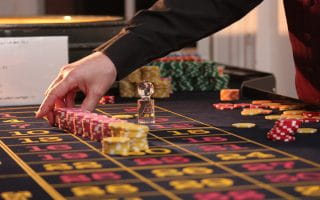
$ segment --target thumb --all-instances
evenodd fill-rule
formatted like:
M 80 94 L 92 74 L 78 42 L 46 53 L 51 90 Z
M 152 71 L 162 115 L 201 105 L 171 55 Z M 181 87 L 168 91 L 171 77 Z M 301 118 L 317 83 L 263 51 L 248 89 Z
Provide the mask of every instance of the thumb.
M 98 103 L 98 102 L 101 97 L 100 95 L 97 95 L 89 92 L 82 103 L 81 108 L 81 109 L 89 111 L 93 111 Z

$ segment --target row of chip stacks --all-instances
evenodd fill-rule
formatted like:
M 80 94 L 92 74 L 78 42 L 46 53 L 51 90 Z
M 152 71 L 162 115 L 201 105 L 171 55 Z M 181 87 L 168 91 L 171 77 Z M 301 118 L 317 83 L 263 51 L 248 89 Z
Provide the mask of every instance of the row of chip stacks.
M 155 98 L 168 98 L 172 92 L 183 91 L 207 91 L 220 90 L 224 88 L 228 88 L 229 79 L 230 79 L 229 75 L 224 73 L 224 66 L 215 63 L 215 62 L 203 60 L 200 56 L 194 54 L 172 53 L 165 57 L 155 60 L 147 65 L 140 68 L 131 73 L 124 79 L 119 82 L 120 94 L 121 97 L 139 97 L 137 93 L 136 84 L 144 80 L 154 84 L 155 92 L 152 97 Z
M 60 128 L 80 137 L 89 139 L 92 141 L 98 141 L 102 143 L 102 152 L 109 155 L 120 155 L 124 156 L 133 155 L 144 155 L 149 148 L 147 137 L 149 131 L 149 127 L 145 125 L 138 124 L 132 123 L 122 120 L 104 115 L 83 110 L 79 108 L 55 108 L 54 112 L 55 118 L 55 125 Z

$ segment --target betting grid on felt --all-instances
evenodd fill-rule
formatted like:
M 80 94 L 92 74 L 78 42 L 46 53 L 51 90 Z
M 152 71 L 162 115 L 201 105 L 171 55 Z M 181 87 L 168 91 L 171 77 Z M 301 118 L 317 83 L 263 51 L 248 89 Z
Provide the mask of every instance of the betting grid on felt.
M 37 107 L 0 108 L 0 164 L 0 199 L 76 199 L 90 195 L 95 195 L 102 198 L 111 198 L 130 197 L 134 199 L 142 199 L 146 198 L 155 199 L 217 199 L 221 198 L 232 199 L 277 199 L 282 198 L 291 199 L 297 197 L 310 197 L 319 191 L 320 164 L 312 162 L 216 128 L 159 107 L 156 108 L 157 123 L 150 126 L 151 130 L 148 137 L 150 148 L 145 156 L 110 156 L 102 154 L 100 143 L 83 139 L 49 126 L 46 121 L 33 118 Z M 113 104 L 99 107 L 96 112 L 106 115 L 136 113 L 135 104 Z

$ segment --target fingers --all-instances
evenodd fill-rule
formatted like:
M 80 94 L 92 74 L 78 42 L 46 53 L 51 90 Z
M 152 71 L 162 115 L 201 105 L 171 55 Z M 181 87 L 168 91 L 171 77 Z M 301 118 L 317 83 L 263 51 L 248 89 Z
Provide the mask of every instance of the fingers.
M 92 92 L 89 91 L 89 92 L 85 98 L 81 106 L 81 109 L 89 111 L 93 111 L 98 103 L 98 102 L 102 95 L 96 94 Z
M 63 99 L 56 99 L 55 104 L 55 106 L 53 107 L 57 108 L 61 108 L 66 107 L 66 104 Z
M 47 121 L 48 119 L 49 124 L 53 126 L 55 123 L 54 113 L 51 111 L 49 111 L 46 116 L 47 116 Z
M 76 90 L 73 90 L 69 92 L 66 96 L 65 103 L 66 103 L 66 107 L 74 107 L 75 104 L 74 101 L 76 94 Z
M 48 93 L 56 84 L 62 80 L 62 79 L 61 75 L 60 75 L 56 77 L 51 83 L 45 92 L 45 95 L 49 94 Z
M 50 92 L 45 98 L 39 108 L 37 112 L 36 113 L 36 118 L 41 118 L 45 116 L 49 111 L 54 109 L 54 105 L 55 99 L 59 98 L 54 94 L 50 94 Z
M 48 112 L 53 110 L 55 103 L 57 99 L 61 99 L 63 97 L 71 90 L 72 90 L 75 85 L 75 83 L 73 83 L 72 79 L 68 78 L 64 79 L 63 79 L 58 83 L 50 90 L 48 92 L 39 109 L 37 112 L 36 117 L 39 118 L 43 117 L 43 116 L 47 115 Z

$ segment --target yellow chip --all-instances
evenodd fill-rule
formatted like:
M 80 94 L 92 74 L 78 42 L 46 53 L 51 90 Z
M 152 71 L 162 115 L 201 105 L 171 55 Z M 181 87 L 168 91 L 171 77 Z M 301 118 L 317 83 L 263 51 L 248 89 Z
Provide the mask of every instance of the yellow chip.
M 113 155 L 127 155 L 128 151 L 129 152 L 130 147 L 129 140 L 130 142 L 129 138 L 119 137 L 106 137 L 108 138 L 103 138 L 102 143 L 102 152 L 106 154 Z
M 283 114 L 284 115 L 302 115 L 303 112 L 307 112 L 304 110 L 286 110 L 288 111 L 284 111 Z
M 262 112 L 262 114 L 271 114 L 272 112 L 272 110 L 267 109 L 263 109 Z
M 298 128 L 297 132 L 303 134 L 313 134 L 317 132 L 317 129 L 313 128 Z
M 270 120 L 279 120 L 281 117 L 281 115 L 267 115 L 266 114 L 265 119 Z
M 286 110 L 290 110 L 290 106 L 292 105 L 285 105 L 287 104 L 283 105 L 283 104 L 279 106 L 279 110 L 282 111 Z
M 260 105 L 264 105 L 267 106 L 272 109 L 277 109 L 282 105 L 279 103 L 263 103 Z
M 112 118 L 121 119 L 131 119 L 135 117 L 134 115 L 113 115 Z
M 236 123 L 232 124 L 233 127 L 240 128 L 252 128 L 256 126 L 256 124 L 252 123 Z
M 245 109 L 241 111 L 241 115 L 245 115 L 243 116 L 250 115 L 248 116 L 254 115 L 258 115 L 263 113 L 263 109 L 256 109 L 252 108 L 250 109 Z
M 103 142 L 110 143 L 125 143 L 130 141 L 130 140 L 129 138 L 121 137 L 105 137 L 107 138 L 103 138 Z
M 147 154 L 145 152 L 137 151 L 133 152 L 135 151 L 130 151 L 125 155 L 122 156 L 142 156 Z
M 254 100 L 253 99 L 252 104 L 261 104 L 268 103 L 272 103 L 272 101 L 270 100 Z
M 284 119 L 302 119 L 305 117 L 301 115 L 290 115 L 286 114 L 288 115 L 281 115 L 281 118 Z

